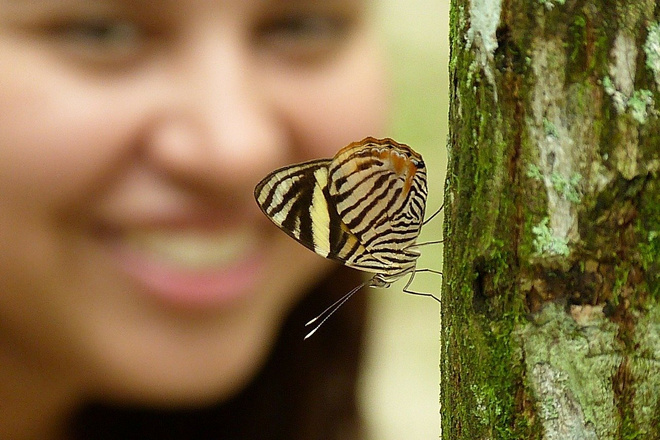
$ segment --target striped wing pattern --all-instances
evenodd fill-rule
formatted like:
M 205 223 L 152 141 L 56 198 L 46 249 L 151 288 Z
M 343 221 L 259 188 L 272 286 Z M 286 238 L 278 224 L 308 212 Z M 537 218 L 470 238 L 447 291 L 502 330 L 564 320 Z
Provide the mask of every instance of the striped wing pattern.
M 420 155 L 407 146 L 388 139 L 367 138 L 362 141 L 350 144 L 341 150 L 331 160 L 316 160 L 279 169 L 268 175 L 255 187 L 255 197 L 261 209 L 277 226 L 296 240 L 321 256 L 337 260 L 350 267 L 376 274 L 377 284 L 385 286 L 414 269 L 419 253 L 413 248 L 420 231 L 423 220 L 427 191 L 425 166 Z
M 281 229 L 293 238 L 314 252 L 324 257 L 344 261 L 343 256 L 350 252 L 365 252 L 355 237 L 344 226 L 329 202 L 327 190 L 327 177 L 330 160 L 317 160 L 283 168 L 275 171 L 262 180 L 255 188 L 255 198 L 263 213 Z
M 351 144 L 338 152 L 329 166 L 329 191 L 332 203 L 342 221 L 367 251 L 347 256 L 347 265 L 363 270 L 398 277 L 414 269 L 419 253 L 413 247 L 422 227 L 427 193 L 426 173 L 422 157 L 407 146 L 388 139 L 379 140 L 367 137 L 363 142 Z

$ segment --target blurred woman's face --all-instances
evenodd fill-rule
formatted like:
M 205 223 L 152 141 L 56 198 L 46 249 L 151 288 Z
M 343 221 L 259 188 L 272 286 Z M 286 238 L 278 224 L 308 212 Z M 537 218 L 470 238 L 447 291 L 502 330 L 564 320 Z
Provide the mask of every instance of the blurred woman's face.
M 381 136 L 386 104 L 382 66 L 365 19 L 365 3 L 354 0 L 0 0 L 0 251 L 0 358 L 67 382 L 77 395 L 150 404 L 192 404 L 229 396 L 248 381 L 266 355 L 285 313 L 311 283 L 329 269 L 327 263 L 279 232 L 259 211 L 253 199 L 253 186 L 272 169 L 307 159 L 332 156 L 341 146 L 369 135 Z

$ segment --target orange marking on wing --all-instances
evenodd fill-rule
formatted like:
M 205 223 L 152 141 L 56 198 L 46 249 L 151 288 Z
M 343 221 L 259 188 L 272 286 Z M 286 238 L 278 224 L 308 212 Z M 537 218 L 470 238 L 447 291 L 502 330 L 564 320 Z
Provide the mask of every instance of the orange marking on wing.
M 393 150 L 390 150 L 390 160 L 397 175 L 400 175 L 405 172 L 406 164 L 406 157 Z
M 404 187 L 404 194 L 407 195 L 412 185 L 412 182 L 417 170 L 417 168 L 412 161 L 412 160 L 405 155 L 393 150 L 388 150 L 390 162 L 396 174 L 405 178 Z
M 404 186 L 404 190 L 406 195 L 408 194 L 412 185 L 412 182 L 414 178 L 417 171 L 417 168 L 412 161 L 407 161 L 408 170 L 405 183 Z
M 366 147 L 375 155 L 386 163 L 390 164 L 391 168 L 396 174 L 405 178 L 404 187 L 405 194 L 408 194 L 417 171 L 417 167 L 412 160 L 414 158 L 421 161 L 421 156 L 407 145 L 399 143 L 389 138 L 377 139 L 372 137 L 368 137 L 360 141 L 351 143 L 343 148 L 335 155 L 335 159 L 339 159 L 343 156 L 350 156 L 355 151 L 359 151 Z M 350 163 L 354 168 L 350 172 L 358 172 L 357 163 Z M 405 153 L 396 150 L 398 149 L 408 153 L 413 157 L 408 157 Z

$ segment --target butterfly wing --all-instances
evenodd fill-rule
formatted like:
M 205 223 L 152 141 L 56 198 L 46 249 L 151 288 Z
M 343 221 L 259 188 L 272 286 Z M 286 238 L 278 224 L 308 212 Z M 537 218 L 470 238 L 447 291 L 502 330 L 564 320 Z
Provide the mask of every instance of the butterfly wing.
M 361 142 L 351 144 L 338 152 L 328 167 L 328 191 L 331 205 L 335 207 L 337 214 L 349 233 L 353 235 L 365 250 L 364 255 L 356 255 L 348 260 L 348 264 L 359 269 L 387 273 L 398 273 L 414 266 L 419 253 L 412 248 L 419 234 L 423 220 L 427 193 L 426 172 L 422 157 L 404 144 L 399 144 L 392 140 L 367 138 Z
M 334 207 L 330 204 L 327 183 L 329 160 L 317 160 L 278 169 L 264 178 L 255 188 L 255 198 L 263 213 L 281 229 L 297 241 L 316 253 L 324 257 L 346 262 L 346 256 L 365 251 L 358 241 L 342 223 Z
M 407 146 L 388 139 L 367 138 L 360 142 L 353 143 L 344 148 L 331 160 L 317 160 L 281 168 L 268 175 L 255 187 L 255 198 L 263 213 L 281 229 L 297 241 L 321 256 L 337 260 L 355 269 L 397 277 L 414 268 L 419 253 L 412 248 L 419 234 L 423 220 L 427 191 L 425 166 L 420 155 Z

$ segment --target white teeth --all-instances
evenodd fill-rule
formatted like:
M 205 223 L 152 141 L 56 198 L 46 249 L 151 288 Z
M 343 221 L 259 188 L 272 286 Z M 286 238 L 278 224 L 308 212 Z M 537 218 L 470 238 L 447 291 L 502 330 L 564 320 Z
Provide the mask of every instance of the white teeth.
M 221 232 L 189 231 L 171 231 L 160 230 L 156 231 L 133 231 L 125 235 L 125 242 L 131 247 L 141 252 L 152 254 L 155 258 L 187 268 L 199 269 L 210 268 L 227 265 L 237 261 L 246 256 L 253 249 L 254 236 L 244 231 Z

